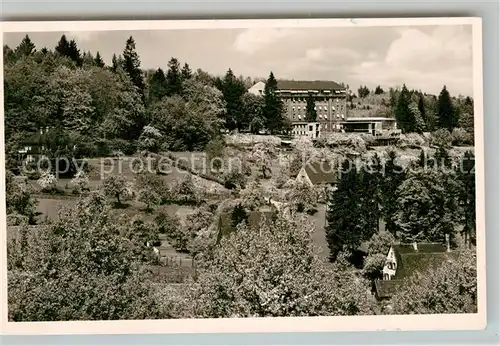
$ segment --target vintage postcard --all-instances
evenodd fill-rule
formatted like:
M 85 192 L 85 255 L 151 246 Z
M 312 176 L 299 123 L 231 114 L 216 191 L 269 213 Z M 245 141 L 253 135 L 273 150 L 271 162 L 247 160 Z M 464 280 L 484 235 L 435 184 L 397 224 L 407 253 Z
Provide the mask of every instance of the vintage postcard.
M 382 19 L 222 20 L 59 22 L 2 22 L 2 138 L 0 187 L 6 203 L 1 203 L 2 334 L 293 332 L 483 329 L 486 325 L 484 167 L 481 18 L 394 18 Z

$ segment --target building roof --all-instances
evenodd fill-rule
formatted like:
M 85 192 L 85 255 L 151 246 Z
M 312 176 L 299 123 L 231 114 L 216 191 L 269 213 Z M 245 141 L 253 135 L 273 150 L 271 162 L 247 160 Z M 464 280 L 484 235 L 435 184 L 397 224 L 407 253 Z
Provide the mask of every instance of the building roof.
M 418 243 L 416 252 L 412 244 L 403 244 L 393 245 L 394 252 L 397 262 L 397 268 L 395 276 L 396 279 L 401 279 L 412 276 L 417 272 L 423 273 L 429 270 L 435 269 L 441 265 L 445 261 L 458 255 L 458 251 L 447 252 L 446 246 L 444 244 L 434 243 Z
M 397 121 L 393 118 L 383 117 L 349 117 L 344 121 L 341 123 L 360 122 L 368 122 L 387 121 Z
M 303 91 L 310 90 L 344 90 L 346 88 L 337 83 L 332 81 L 323 81 L 319 80 L 313 81 L 307 81 L 285 80 L 278 80 L 278 90 L 305 90 Z
M 384 299 L 392 297 L 392 295 L 394 295 L 397 290 L 404 282 L 403 280 L 397 280 L 393 279 L 395 280 L 374 280 L 375 292 L 378 299 Z
M 247 225 L 253 228 L 259 228 L 261 221 L 272 222 L 274 214 L 271 210 L 267 211 L 253 211 L 247 212 Z M 233 224 L 232 213 L 228 212 L 229 213 L 221 213 L 219 220 L 219 232 L 217 238 L 218 243 L 222 237 L 236 231 L 237 227 Z
M 337 172 L 328 161 L 309 161 L 304 167 L 305 171 L 313 185 L 326 184 L 331 184 L 337 182 Z

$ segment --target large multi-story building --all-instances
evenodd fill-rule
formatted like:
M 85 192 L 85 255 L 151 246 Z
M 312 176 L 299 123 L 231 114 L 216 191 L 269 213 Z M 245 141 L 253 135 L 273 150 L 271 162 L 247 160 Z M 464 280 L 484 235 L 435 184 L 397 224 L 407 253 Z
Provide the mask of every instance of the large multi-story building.
M 317 114 L 317 120 L 320 132 L 332 132 L 339 131 L 342 127 L 342 122 L 347 118 L 347 109 L 346 101 L 347 97 L 346 88 L 336 82 L 330 81 L 309 81 L 279 80 L 277 93 L 283 101 L 285 114 L 292 123 L 302 123 L 306 122 L 306 107 L 308 98 L 313 97 Z M 259 82 L 250 88 L 249 92 L 262 96 L 265 85 L 265 82 Z

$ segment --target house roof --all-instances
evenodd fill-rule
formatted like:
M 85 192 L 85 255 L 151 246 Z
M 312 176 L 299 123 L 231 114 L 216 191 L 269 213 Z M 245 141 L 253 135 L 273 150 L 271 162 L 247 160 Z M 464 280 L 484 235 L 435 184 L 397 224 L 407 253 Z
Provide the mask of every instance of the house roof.
M 232 213 L 228 212 L 229 213 L 221 213 L 219 220 L 219 232 L 217 238 L 218 243 L 222 237 L 236 231 L 237 227 L 233 224 Z M 247 225 L 253 228 L 259 228 L 261 221 L 271 222 L 274 214 L 271 210 L 267 211 L 252 211 L 248 212 Z
M 412 244 L 403 244 L 393 245 L 395 256 L 398 263 L 395 278 L 397 279 L 401 279 L 412 276 L 417 272 L 423 273 L 429 270 L 435 269 L 441 265 L 445 261 L 458 255 L 458 251 L 447 252 L 446 246 L 444 244 L 434 243 L 418 243 L 416 252 Z
M 331 184 L 337 182 L 337 173 L 331 164 L 327 161 L 309 161 L 304 167 L 305 172 L 308 176 L 311 181 L 314 185 L 325 184 Z
M 347 120 L 340 122 L 343 123 L 362 122 L 373 122 L 392 121 L 396 122 L 395 118 L 381 117 L 349 117 L 345 119 Z
M 404 282 L 403 280 L 397 280 L 395 279 L 391 280 L 374 280 L 375 292 L 378 299 L 383 299 L 392 297 L 392 295 L 394 295 L 397 290 Z
M 312 81 L 307 81 L 285 80 L 278 80 L 278 90 L 305 90 L 303 91 L 310 90 L 345 90 L 345 87 L 343 87 L 339 84 L 335 82 L 331 81 L 324 81 L 320 80 Z

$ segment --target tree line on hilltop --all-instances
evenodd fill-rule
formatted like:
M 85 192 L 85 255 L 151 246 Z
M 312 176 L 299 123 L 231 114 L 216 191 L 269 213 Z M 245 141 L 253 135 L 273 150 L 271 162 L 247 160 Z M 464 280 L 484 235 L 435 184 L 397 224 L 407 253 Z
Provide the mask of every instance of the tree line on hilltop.
M 237 77 L 230 68 L 223 77 L 214 76 L 200 69 L 193 71 L 187 62 L 182 65 L 174 56 L 168 61 L 166 73 L 161 67 L 154 71 L 143 71 L 133 37 L 128 38 L 122 53 L 113 55 L 111 66 L 107 66 L 99 52 L 81 52 L 76 43 L 63 35 L 53 50 L 46 48 L 38 50 L 27 34 L 14 50 L 4 45 L 5 77 L 5 130 L 8 156 L 11 160 L 24 139 L 40 129 L 50 128 L 61 143 L 47 143 L 53 152 L 57 148 L 73 148 L 73 144 L 78 144 L 74 156 L 102 156 L 114 151 L 130 154 L 142 149 L 165 150 L 203 150 L 206 145 L 226 130 L 251 131 L 255 133 L 265 129 L 272 133 L 281 133 L 289 126 L 283 116 L 282 103 L 276 95 L 277 81 L 271 71 L 262 97 L 247 92 L 253 81 L 249 78 Z M 164 144 L 159 148 L 148 148 L 151 137 L 157 135 Z
M 473 99 L 469 96 L 465 96 L 452 97 L 446 85 L 442 89 L 438 96 L 427 94 L 419 90 L 409 90 L 405 83 L 401 88 L 389 88 L 388 93 L 378 85 L 372 92 L 367 86 L 360 86 L 358 89 L 358 99 L 365 100 L 362 106 L 360 101 L 358 107 L 370 109 L 376 102 L 366 101 L 370 95 L 378 95 L 382 96 L 388 94 L 388 101 L 384 96 L 381 100 L 381 107 L 375 115 L 380 115 L 395 118 L 399 129 L 404 133 L 413 133 L 434 132 L 440 130 L 445 129 L 451 132 L 455 129 L 460 129 L 466 132 L 468 138 L 468 142 L 472 144 L 474 141 L 474 106 Z M 349 99 L 351 105 L 351 109 L 355 107 L 352 95 Z

